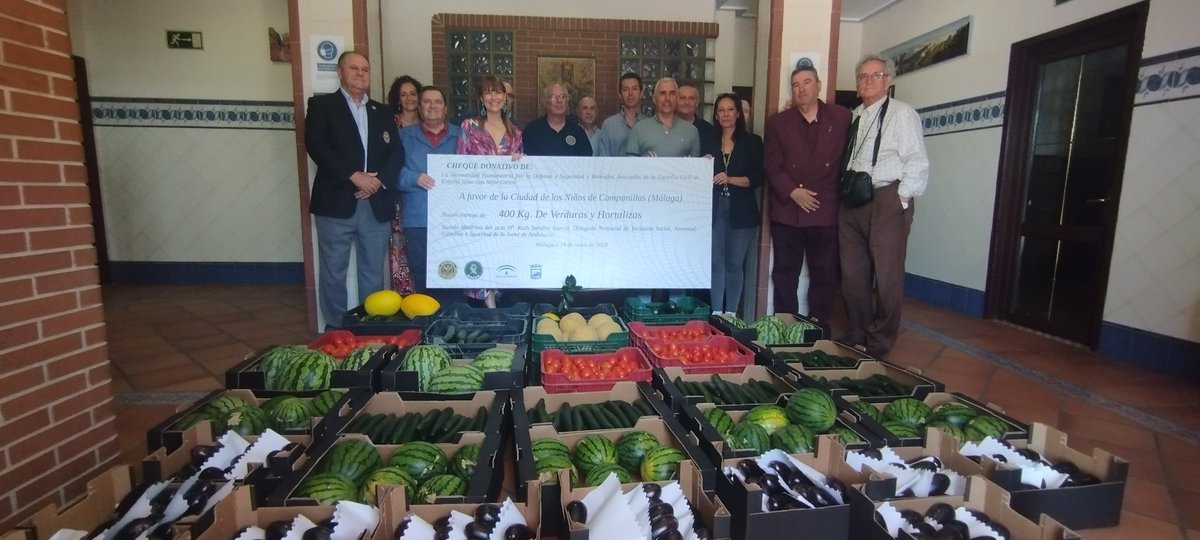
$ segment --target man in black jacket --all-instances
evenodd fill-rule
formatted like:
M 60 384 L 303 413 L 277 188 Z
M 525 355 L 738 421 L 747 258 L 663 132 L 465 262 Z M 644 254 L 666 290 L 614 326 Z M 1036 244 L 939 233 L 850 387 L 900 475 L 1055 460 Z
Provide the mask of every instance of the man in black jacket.
M 360 303 L 369 294 L 385 287 L 385 271 L 391 219 L 394 215 L 398 175 L 404 161 L 404 153 L 391 113 L 387 107 L 366 95 L 370 85 L 370 66 L 366 56 L 349 50 L 339 58 L 337 71 L 341 86 L 338 91 L 310 98 L 305 123 L 305 141 L 308 153 L 318 168 L 311 191 L 310 211 L 315 217 L 318 245 L 318 289 L 320 310 L 328 329 L 337 325 L 347 308 L 346 276 L 352 245 L 356 250 L 357 282 Z

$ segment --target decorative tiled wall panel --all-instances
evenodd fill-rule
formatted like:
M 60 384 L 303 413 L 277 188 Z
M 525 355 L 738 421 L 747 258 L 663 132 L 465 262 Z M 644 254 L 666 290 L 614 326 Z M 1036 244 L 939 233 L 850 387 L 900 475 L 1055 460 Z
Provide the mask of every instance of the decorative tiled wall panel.
M 148 98 L 100 97 L 92 100 L 92 113 L 95 126 L 120 127 L 152 127 L 289 130 L 296 129 L 292 102 L 267 101 L 203 100 Z

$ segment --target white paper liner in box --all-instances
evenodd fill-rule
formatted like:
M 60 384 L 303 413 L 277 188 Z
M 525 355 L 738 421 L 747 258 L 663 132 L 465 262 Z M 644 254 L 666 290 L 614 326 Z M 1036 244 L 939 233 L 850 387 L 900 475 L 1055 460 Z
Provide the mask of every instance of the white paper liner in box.
M 433 540 L 436 532 L 432 525 L 419 516 L 413 513 L 409 513 L 406 517 L 409 522 L 402 536 L 397 540 Z
M 592 491 L 585 495 L 582 501 L 588 511 L 588 516 L 587 526 L 589 530 L 589 535 L 598 538 L 645 538 L 649 534 L 638 535 L 639 528 L 625 500 L 620 491 L 620 483 L 615 474 L 610 474 L 603 482 Z
M 1003 469 L 1021 469 L 1021 483 L 1040 488 L 1058 488 L 1068 479 L 1069 475 L 1060 473 L 1043 463 L 1030 460 L 989 436 L 979 443 L 965 443 L 959 452 L 968 457 L 992 456 L 999 454 L 1006 459 L 998 465 Z
M 202 471 L 206 468 L 213 467 L 224 470 L 230 467 L 236 460 L 240 456 L 244 453 L 249 446 L 250 443 L 233 431 L 228 431 L 221 436 L 217 442 L 221 447 L 199 467 Z
M 232 470 L 226 474 L 226 478 L 242 480 L 249 474 L 249 463 L 264 463 L 270 453 L 284 448 L 290 441 L 271 429 L 267 429 L 258 438 L 245 452 L 235 459 Z
M 848 451 L 845 458 L 846 464 L 856 472 L 861 473 L 864 465 L 870 466 L 873 470 L 880 471 L 886 464 L 895 463 L 904 463 L 905 460 L 897 454 L 889 447 L 885 447 L 878 449 L 881 455 L 881 459 L 876 459 L 858 451 Z
M 331 534 L 331 540 L 357 540 L 363 533 L 375 530 L 380 520 L 380 513 L 377 507 L 349 501 L 339 501 L 335 507 L 333 515 L 335 526 Z
M 649 519 L 649 513 L 648 515 L 650 501 L 643 488 L 643 484 L 639 483 L 631 490 L 624 495 L 627 504 L 630 508 L 631 514 L 635 516 L 635 522 L 640 523 L 648 523 Z
M 302 540 L 303 533 L 317 525 L 303 514 L 297 514 L 292 521 L 290 527 L 287 532 L 281 540 Z
M 452 509 L 449 516 L 449 531 L 448 540 L 467 540 L 465 532 L 466 526 L 474 521 L 473 517 Z
M 505 531 L 510 527 L 517 524 L 528 525 L 523 514 L 517 506 L 512 502 L 511 498 L 506 498 L 500 506 L 500 514 L 491 534 L 488 540 L 503 540 L 505 535 Z
M 771 461 L 784 461 L 791 464 L 813 483 L 824 491 L 826 495 L 839 504 L 846 504 L 840 492 L 829 487 L 826 475 L 781 450 L 773 449 L 759 457 L 759 465 L 764 471 L 771 470 L 767 467 Z M 815 502 L 808 501 L 784 484 L 787 491 L 799 500 L 806 503 L 813 508 L 817 507 Z
M 210 498 L 206 504 L 204 510 L 200 513 L 202 514 L 209 512 L 219 502 L 233 492 L 235 485 L 235 481 L 231 480 L 225 484 L 218 488 Z
M 96 538 L 98 540 L 103 540 L 120 530 L 132 520 L 150 516 L 151 510 L 150 501 L 169 485 L 169 481 L 161 481 L 147 487 L 146 489 L 134 504 L 126 511 L 125 515 L 120 517 L 112 526 L 99 534 Z
M 82 540 L 86 538 L 89 532 L 72 529 L 60 529 L 51 535 L 48 540 Z
M 266 536 L 263 528 L 256 526 L 248 526 L 238 535 L 231 540 L 265 540 Z
M 969 537 L 974 538 L 983 537 L 1000 538 L 999 533 L 979 520 L 964 507 L 955 508 L 955 519 L 967 525 L 969 532 Z
M 185 499 L 187 492 L 198 482 L 202 482 L 199 477 L 201 473 L 197 472 L 183 482 L 181 486 L 177 489 L 165 508 L 161 519 L 154 525 L 157 526 L 166 523 L 174 522 L 186 512 L 189 505 Z
M 884 522 L 883 526 L 886 532 L 893 538 L 897 538 L 902 525 L 906 523 L 906 521 L 897 509 L 892 506 L 889 502 L 885 502 L 875 510 L 882 518 Z

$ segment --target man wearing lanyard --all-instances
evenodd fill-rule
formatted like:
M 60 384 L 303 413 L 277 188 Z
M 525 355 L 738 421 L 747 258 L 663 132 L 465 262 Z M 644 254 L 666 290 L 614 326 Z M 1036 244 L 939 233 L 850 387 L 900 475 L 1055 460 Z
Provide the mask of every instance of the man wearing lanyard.
M 874 191 L 872 202 L 853 208 L 843 202 L 839 215 L 839 247 L 843 293 L 850 325 L 849 335 L 841 340 L 850 345 L 864 347 L 869 355 L 881 359 L 892 349 L 898 336 L 904 290 L 904 271 L 907 241 L 915 209 L 914 199 L 925 192 L 929 171 L 929 162 L 923 142 L 923 131 L 919 116 L 911 106 L 887 96 L 896 70 L 892 61 L 877 55 L 869 55 L 858 63 L 856 85 L 863 103 L 854 110 L 853 136 L 849 166 L 851 170 L 869 172 L 873 181 Z M 872 149 L 877 140 L 878 144 L 877 158 Z
M 370 66 L 366 56 L 349 50 L 339 57 L 337 71 L 341 87 L 337 92 L 310 97 L 305 122 L 305 146 L 317 168 L 309 203 L 317 231 L 319 271 L 318 280 L 319 306 L 328 330 L 337 326 L 347 309 L 347 290 L 346 277 L 352 245 L 356 251 L 358 299 L 360 304 L 369 294 L 385 287 L 384 277 L 391 219 L 394 213 L 396 182 L 404 160 L 404 152 L 390 111 L 382 104 L 368 97 Z

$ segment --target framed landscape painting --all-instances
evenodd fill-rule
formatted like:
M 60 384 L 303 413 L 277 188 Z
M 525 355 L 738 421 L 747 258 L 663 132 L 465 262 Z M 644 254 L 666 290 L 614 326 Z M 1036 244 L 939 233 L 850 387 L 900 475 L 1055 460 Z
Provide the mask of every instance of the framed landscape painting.
M 883 56 L 892 59 L 896 66 L 898 76 L 968 54 L 972 16 L 968 16 L 943 26 L 880 52 Z

